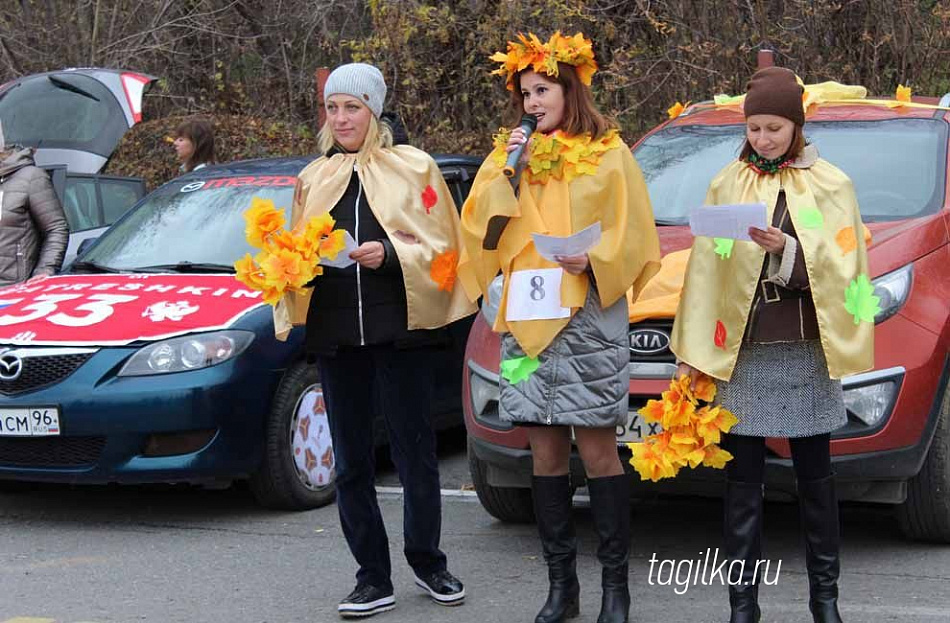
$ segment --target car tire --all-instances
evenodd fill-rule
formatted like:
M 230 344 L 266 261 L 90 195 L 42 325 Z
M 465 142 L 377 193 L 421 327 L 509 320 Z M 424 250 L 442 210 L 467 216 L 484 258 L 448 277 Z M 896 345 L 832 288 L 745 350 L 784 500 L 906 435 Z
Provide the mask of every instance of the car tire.
M 487 466 L 476 455 L 470 439 L 467 450 L 470 472 L 478 499 L 486 511 L 494 517 L 505 523 L 530 523 L 534 521 L 533 503 L 531 490 L 527 488 L 507 487 L 497 487 L 489 484 L 487 478 Z
M 934 436 L 927 456 L 919 473 L 908 482 L 907 499 L 897 507 L 897 517 L 901 531 L 909 538 L 922 541 L 941 543 L 950 543 L 950 388 L 944 395 Z
M 260 468 L 250 479 L 250 488 L 257 501 L 264 507 L 281 510 L 309 510 L 327 505 L 335 499 L 335 474 L 332 451 L 323 403 L 318 368 L 301 361 L 292 365 L 285 373 L 278 387 L 266 422 L 264 452 Z M 313 477 L 314 468 L 320 472 L 319 480 Z M 306 466 L 299 466 L 302 460 Z

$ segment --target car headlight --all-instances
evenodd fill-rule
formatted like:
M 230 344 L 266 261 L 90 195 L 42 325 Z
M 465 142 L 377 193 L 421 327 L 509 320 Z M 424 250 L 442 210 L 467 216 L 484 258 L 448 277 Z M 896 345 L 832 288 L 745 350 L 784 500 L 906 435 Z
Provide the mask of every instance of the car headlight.
M 477 372 L 473 371 L 470 375 L 470 390 L 474 414 L 477 416 L 483 415 L 491 404 L 495 402 L 495 408 L 497 411 L 497 404 L 500 398 L 500 389 L 497 381 L 493 381 L 480 376 Z
M 879 324 L 897 313 L 906 302 L 913 282 L 913 264 L 909 264 L 899 269 L 875 279 L 872 283 L 874 287 L 874 294 L 880 298 L 880 311 L 875 317 L 875 324 Z
M 217 365 L 235 357 L 245 350 L 255 338 L 253 332 L 234 330 L 221 331 L 180 337 L 149 344 L 137 351 L 126 363 L 117 376 L 135 376 L 171 373 L 195 370 Z
M 843 380 L 844 390 L 844 403 L 849 412 L 868 427 L 872 428 L 881 423 L 891 410 L 902 379 L 904 374 L 904 368 L 894 368 L 886 370 L 857 375 Z

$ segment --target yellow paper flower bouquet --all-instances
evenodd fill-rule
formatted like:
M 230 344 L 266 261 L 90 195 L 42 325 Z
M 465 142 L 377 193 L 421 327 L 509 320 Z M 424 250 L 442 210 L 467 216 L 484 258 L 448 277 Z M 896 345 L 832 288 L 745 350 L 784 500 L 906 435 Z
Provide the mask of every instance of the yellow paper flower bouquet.
M 301 291 L 305 285 L 324 272 L 319 263 L 324 258 L 332 260 L 345 248 L 345 231 L 334 229 L 335 221 L 328 213 L 313 218 L 290 231 L 283 229 L 286 222 L 283 211 L 275 208 L 273 201 L 254 197 L 249 210 L 245 212 L 246 236 L 250 245 L 260 250 L 253 258 L 249 252 L 235 263 L 236 278 L 248 287 L 264 292 L 263 301 L 274 306 L 287 291 Z
M 715 382 L 707 375 L 700 375 L 693 384 L 686 375 L 671 380 L 670 388 L 662 394 L 662 400 L 651 400 L 637 412 L 649 423 L 660 423 L 664 431 L 647 437 L 643 442 L 627 444 L 633 454 L 630 462 L 644 480 L 658 481 L 664 478 L 675 477 L 682 467 L 694 468 L 700 465 L 721 469 L 733 456 L 718 446 L 722 433 L 729 431 L 738 421 L 732 413 L 722 407 L 710 405 L 716 396 Z

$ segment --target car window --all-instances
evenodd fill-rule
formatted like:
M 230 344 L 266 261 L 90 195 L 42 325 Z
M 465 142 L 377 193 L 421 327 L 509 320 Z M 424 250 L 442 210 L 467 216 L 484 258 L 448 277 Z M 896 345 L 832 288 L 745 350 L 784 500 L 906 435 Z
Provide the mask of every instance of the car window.
M 897 119 L 884 121 L 810 122 L 805 126 L 806 139 L 817 147 L 821 156 L 841 169 L 850 177 L 854 185 L 863 219 L 867 222 L 897 220 L 935 213 L 943 205 L 946 173 L 947 123 L 934 119 Z M 694 126 L 667 127 L 644 140 L 634 152 L 646 180 L 655 216 L 659 223 L 686 224 L 689 210 L 703 203 L 709 183 L 717 172 L 738 156 L 744 137 L 744 126 Z
M 63 208 L 66 215 L 70 231 L 75 232 L 103 226 L 96 191 L 96 182 L 94 178 L 88 178 L 67 176 L 63 200 Z
M 79 74 L 63 72 L 26 78 L 0 96 L 0 118 L 7 143 L 48 148 L 80 149 L 108 156 L 128 127 L 121 107 L 108 88 L 93 78 Z
M 142 190 L 142 182 L 126 180 L 100 179 L 99 183 L 102 202 L 104 225 L 112 224 L 141 198 Z
M 153 192 L 135 209 L 109 229 L 83 259 L 111 267 L 125 269 L 180 262 L 207 263 L 230 265 L 248 252 L 255 252 L 246 241 L 244 213 L 250 206 L 253 197 L 273 200 L 276 207 L 289 210 L 296 180 L 294 176 L 248 176 L 185 182 L 173 182 Z

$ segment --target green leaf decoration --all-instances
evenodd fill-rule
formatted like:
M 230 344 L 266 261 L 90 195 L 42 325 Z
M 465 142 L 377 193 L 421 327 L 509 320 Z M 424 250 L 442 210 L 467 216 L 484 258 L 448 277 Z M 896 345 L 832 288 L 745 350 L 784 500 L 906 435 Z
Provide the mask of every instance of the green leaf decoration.
M 501 361 L 501 374 L 509 383 L 513 385 L 526 380 L 537 370 L 540 364 L 538 359 L 525 356 Z
M 731 254 L 734 246 L 735 241 L 733 239 L 725 238 L 714 238 L 715 245 L 715 252 L 721 259 L 725 260 L 731 258 Z
M 798 219 L 802 227 L 809 229 L 820 229 L 824 227 L 824 220 L 822 212 L 816 208 L 808 208 L 798 211 Z
M 874 288 L 866 274 L 860 274 L 857 279 L 852 280 L 845 293 L 845 306 L 847 311 L 854 316 L 854 324 L 858 325 L 861 321 L 873 323 L 875 317 L 881 310 L 879 305 L 880 297 L 874 295 Z

